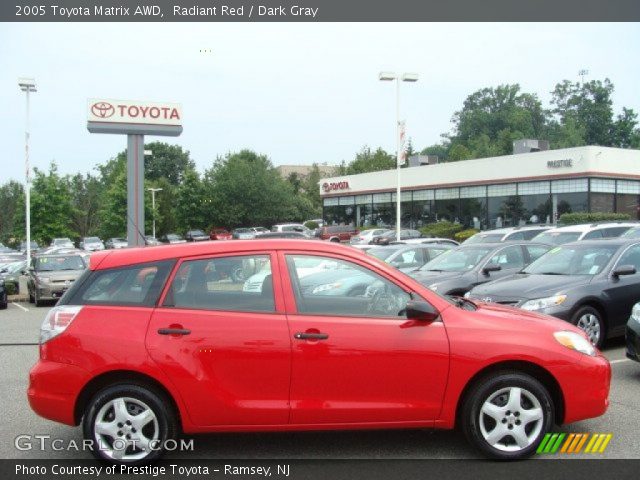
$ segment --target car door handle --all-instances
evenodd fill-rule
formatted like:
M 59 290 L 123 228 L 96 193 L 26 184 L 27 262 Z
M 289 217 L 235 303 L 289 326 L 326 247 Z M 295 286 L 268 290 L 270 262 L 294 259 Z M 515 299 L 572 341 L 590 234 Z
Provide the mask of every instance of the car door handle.
M 294 338 L 301 340 L 325 340 L 329 338 L 329 335 L 324 333 L 315 333 L 299 332 L 294 335 Z
M 191 333 L 191 331 L 187 329 L 179 328 L 161 328 L 159 329 L 158 329 L 157 333 L 161 335 L 187 335 Z

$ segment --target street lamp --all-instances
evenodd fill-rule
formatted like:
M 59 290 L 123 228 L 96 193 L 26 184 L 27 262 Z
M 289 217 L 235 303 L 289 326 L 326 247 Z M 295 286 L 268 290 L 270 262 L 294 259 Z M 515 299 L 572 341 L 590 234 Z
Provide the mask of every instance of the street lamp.
M 21 90 L 26 93 L 26 112 L 25 135 L 25 204 L 26 242 L 26 254 L 27 262 L 30 262 L 31 258 L 31 248 L 30 219 L 30 171 L 29 158 L 30 124 L 29 120 L 30 106 L 30 93 L 34 93 L 37 91 L 34 78 L 19 78 L 18 83 Z
M 147 190 L 151 192 L 152 196 L 152 201 L 153 219 L 152 226 L 153 224 L 152 230 L 152 234 L 155 240 L 156 234 L 156 221 L 155 200 L 155 193 L 163 190 L 163 188 L 147 188 Z
M 401 76 L 393 72 L 380 72 L 379 77 L 379 81 L 396 81 L 396 115 L 397 131 L 396 135 L 397 145 L 397 153 L 396 166 L 397 174 L 396 209 L 396 233 L 397 241 L 400 241 L 401 221 L 401 162 L 403 155 L 401 151 L 401 137 L 400 106 L 400 81 L 405 82 L 418 82 L 418 74 L 414 73 L 403 73 Z

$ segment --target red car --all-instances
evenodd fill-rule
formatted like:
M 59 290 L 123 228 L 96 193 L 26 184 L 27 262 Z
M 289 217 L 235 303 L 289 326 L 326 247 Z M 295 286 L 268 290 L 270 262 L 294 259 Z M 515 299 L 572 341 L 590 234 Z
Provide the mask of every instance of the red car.
M 324 240 L 328 240 L 334 242 L 350 242 L 351 237 L 355 236 L 359 234 L 359 230 L 352 225 L 338 225 L 334 226 L 327 226 L 320 228 L 319 233 L 320 239 Z
M 90 266 L 46 317 L 41 330 L 39 362 L 31 369 L 28 396 L 32 409 L 41 416 L 68 425 L 81 425 L 96 458 L 132 464 L 153 461 L 162 454 L 165 442 L 180 433 L 405 428 L 461 428 L 480 451 L 491 458 L 514 459 L 530 456 L 552 426 L 602 415 L 607 410 L 611 371 L 608 361 L 590 344 L 583 331 L 561 320 L 505 306 L 442 297 L 388 265 L 351 248 L 327 242 L 277 239 L 260 241 L 202 242 L 144 249 L 111 250 L 92 254 Z M 244 274 L 239 282 L 218 274 L 232 264 Z
M 211 240 L 231 240 L 232 238 L 232 234 L 227 230 L 223 228 L 212 228 L 209 236 Z

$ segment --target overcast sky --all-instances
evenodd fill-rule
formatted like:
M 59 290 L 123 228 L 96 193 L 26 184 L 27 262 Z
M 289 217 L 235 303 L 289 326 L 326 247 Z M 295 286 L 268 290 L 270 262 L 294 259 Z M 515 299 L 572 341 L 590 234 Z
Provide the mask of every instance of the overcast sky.
M 184 111 L 184 132 L 180 138 L 165 138 L 188 149 L 202 172 L 216 156 L 247 147 L 268 155 L 275 164 L 337 163 L 350 159 L 364 145 L 395 151 L 395 91 L 390 83 L 377 81 L 379 70 L 418 72 L 419 83 L 402 85 L 401 111 L 415 149 L 439 142 L 441 133 L 451 130 L 451 117 L 468 94 L 482 87 L 518 82 L 524 91 L 538 93 L 546 106 L 554 85 L 563 79 L 577 80 L 579 69 L 589 69 L 588 79 L 611 78 L 616 88 L 614 95 L 616 113 L 625 105 L 640 113 L 640 24 L 426 24 L 288 24 L 269 23 L 147 24 L 0 24 L 0 104 L 2 108 L 0 135 L 0 182 L 23 179 L 25 100 L 16 83 L 19 76 L 35 76 L 39 88 L 32 101 L 31 165 L 43 169 L 54 159 L 62 173 L 87 172 L 125 148 L 126 139 L 122 136 L 89 134 L 86 129 L 86 99 L 91 97 L 180 102 Z

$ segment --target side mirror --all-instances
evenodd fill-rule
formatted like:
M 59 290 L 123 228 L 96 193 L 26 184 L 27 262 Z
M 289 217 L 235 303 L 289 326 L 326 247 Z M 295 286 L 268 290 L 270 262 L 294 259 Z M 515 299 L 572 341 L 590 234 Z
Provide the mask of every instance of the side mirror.
M 501 271 L 501 266 L 496 264 L 487 264 L 482 270 L 482 274 L 487 275 L 491 272 Z
M 427 322 L 434 322 L 439 316 L 439 312 L 430 304 L 426 302 L 420 301 L 416 301 L 412 300 L 407 302 L 406 311 L 406 315 L 407 319 L 420 321 Z
M 617 277 L 627 275 L 633 275 L 637 273 L 635 266 L 631 265 L 621 265 L 616 268 L 613 272 L 613 276 Z

